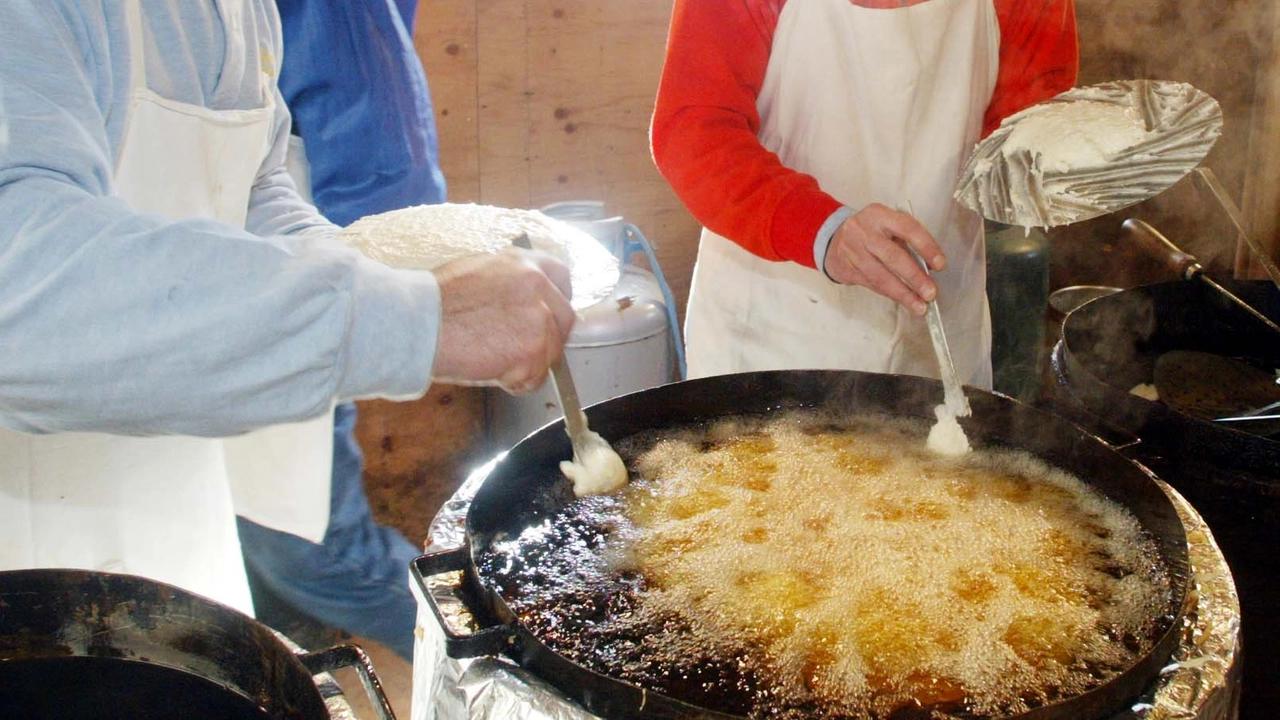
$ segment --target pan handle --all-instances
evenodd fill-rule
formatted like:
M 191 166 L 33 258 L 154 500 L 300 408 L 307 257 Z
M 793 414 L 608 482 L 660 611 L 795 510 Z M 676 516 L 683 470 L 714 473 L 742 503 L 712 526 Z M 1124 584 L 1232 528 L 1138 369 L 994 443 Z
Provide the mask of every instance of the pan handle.
M 394 713 L 368 656 L 363 649 L 355 645 L 341 645 L 313 653 L 299 654 L 298 658 L 312 675 L 331 672 L 338 669 L 350 667 L 355 669 L 377 715 L 380 720 L 396 720 Z
M 1183 251 L 1148 223 L 1136 218 L 1128 218 L 1122 224 L 1122 231 L 1152 257 L 1162 262 L 1166 268 L 1175 273 L 1180 279 L 1187 280 L 1193 279 L 1203 271 L 1203 267 L 1195 257 Z
M 470 547 L 466 545 L 458 548 L 429 552 L 414 559 L 411 564 L 411 574 L 445 635 L 445 647 L 448 657 L 459 659 L 504 654 L 509 654 L 517 636 L 514 624 L 497 624 L 464 634 L 456 632 L 441 610 L 438 599 L 427 585 L 428 578 L 450 572 L 467 570 L 470 562 Z M 481 616 L 467 604 L 465 593 L 457 593 L 457 599 L 477 619 Z

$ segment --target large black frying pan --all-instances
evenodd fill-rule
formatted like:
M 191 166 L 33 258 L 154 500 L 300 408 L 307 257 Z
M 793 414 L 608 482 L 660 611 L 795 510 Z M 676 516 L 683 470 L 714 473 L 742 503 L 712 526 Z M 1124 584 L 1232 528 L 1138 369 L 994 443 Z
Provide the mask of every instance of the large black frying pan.
M 468 508 L 465 546 L 423 556 L 413 561 L 412 572 L 446 632 L 446 652 L 455 658 L 505 654 L 594 713 L 607 718 L 737 718 L 720 708 L 695 705 L 595 673 L 554 651 L 518 620 L 478 567 L 481 557 L 498 536 L 512 537 L 552 516 L 575 498 L 557 466 L 572 453 L 561 421 L 529 435 L 494 465 Z M 974 445 L 1021 449 L 1071 472 L 1131 510 L 1156 541 L 1173 581 L 1173 599 L 1161 612 L 1160 636 L 1151 651 L 1104 685 L 1060 703 L 1041 707 L 1019 716 L 1024 719 L 1065 718 L 1080 720 L 1109 716 L 1147 690 L 1178 642 L 1178 629 L 1186 600 L 1188 563 L 1185 531 L 1172 503 L 1146 470 L 1073 424 L 1000 395 L 968 389 L 973 415 L 961 422 Z M 813 407 L 850 414 L 875 413 L 932 419 L 932 408 L 941 402 L 943 391 L 940 382 L 915 377 L 840 371 L 777 371 L 726 375 L 674 383 L 608 400 L 587 409 L 591 427 L 607 438 L 618 439 L 643 430 L 667 428 L 735 414 L 767 412 L 783 408 Z M 458 570 L 464 571 L 464 595 L 470 595 L 469 608 L 484 626 L 475 633 L 459 634 L 443 618 L 425 581 L 431 577 Z
M 1207 283 L 1185 280 L 1137 287 L 1092 300 L 1067 315 L 1062 325 L 1062 339 L 1054 353 L 1054 364 L 1078 404 L 1099 417 L 1141 438 L 1143 442 L 1177 454 L 1201 456 L 1229 466 L 1247 468 L 1274 474 L 1280 466 L 1280 437 L 1247 432 L 1237 423 L 1221 423 L 1176 410 L 1163 402 L 1146 399 L 1130 391 L 1140 384 L 1155 384 L 1157 363 L 1174 352 L 1191 351 L 1215 355 L 1273 372 L 1280 367 L 1280 335 Z M 1280 320 L 1280 292 L 1271 281 L 1223 281 L 1221 286 L 1266 316 Z M 1187 372 L 1178 381 L 1213 392 L 1218 384 L 1230 382 L 1219 374 Z
M 357 646 L 345 645 L 299 656 L 266 626 L 241 613 L 174 586 L 130 575 L 59 569 L 0 571 L 0 714 L 7 718 L 138 720 L 328 720 L 330 715 L 313 675 L 348 666 L 357 670 L 381 720 L 395 719 L 367 656 Z

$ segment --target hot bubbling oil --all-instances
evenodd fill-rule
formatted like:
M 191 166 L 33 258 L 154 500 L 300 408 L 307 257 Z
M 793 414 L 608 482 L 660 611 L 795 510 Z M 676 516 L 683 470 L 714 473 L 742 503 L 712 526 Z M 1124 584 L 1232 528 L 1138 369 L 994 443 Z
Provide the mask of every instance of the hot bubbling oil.
M 512 600 L 525 622 L 565 642 L 556 649 L 597 670 L 700 704 L 720 701 L 722 710 L 760 717 L 886 718 L 904 708 L 928 708 L 962 717 L 1012 714 L 1086 691 L 1125 668 L 1149 645 L 1151 630 L 1171 592 L 1154 547 L 1132 516 L 1073 477 L 1023 453 L 983 451 L 948 459 L 924 450 L 922 426 L 900 421 L 833 419 L 807 412 L 721 420 L 714 425 L 628 438 L 616 446 L 631 463 L 633 482 L 622 494 L 573 507 L 574 522 L 548 522 L 543 531 L 562 536 L 533 565 L 538 583 L 513 577 L 509 587 L 523 587 Z

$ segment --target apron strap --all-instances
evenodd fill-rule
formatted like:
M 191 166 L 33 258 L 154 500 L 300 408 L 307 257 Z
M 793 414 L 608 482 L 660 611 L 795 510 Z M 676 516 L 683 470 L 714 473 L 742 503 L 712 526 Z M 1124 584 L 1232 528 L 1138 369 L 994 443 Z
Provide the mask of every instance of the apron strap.
M 144 32 L 142 19 L 141 0 L 126 0 L 126 11 L 129 34 L 131 92 L 146 88 L 147 74 L 144 46 Z

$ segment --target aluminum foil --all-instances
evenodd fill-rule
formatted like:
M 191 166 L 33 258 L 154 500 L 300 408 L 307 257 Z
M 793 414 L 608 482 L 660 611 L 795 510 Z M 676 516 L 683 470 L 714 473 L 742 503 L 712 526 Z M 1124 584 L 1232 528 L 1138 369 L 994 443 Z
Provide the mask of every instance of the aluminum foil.
M 1183 497 L 1162 481 L 1157 481 L 1173 502 L 1187 530 L 1192 577 L 1190 597 L 1179 644 L 1170 663 L 1143 698 L 1114 720 L 1233 720 L 1237 717 L 1241 683 L 1239 603 L 1230 569 L 1204 521 Z M 599 720 L 593 714 L 503 656 L 456 660 L 445 653 L 445 634 L 415 581 L 410 584 L 419 604 L 413 665 L 411 720 Z M 427 546 L 433 550 L 456 548 L 464 544 L 466 514 L 471 500 L 491 469 L 505 453 L 475 471 L 442 508 L 431 524 Z M 427 580 L 427 587 L 454 633 L 464 634 L 477 627 L 457 595 L 462 573 L 449 573 Z
M 1096 217 L 1148 200 L 1179 180 L 1203 160 L 1222 132 L 1223 111 L 1212 97 L 1188 84 L 1153 80 L 1125 80 L 1072 89 L 1006 118 L 994 132 L 977 145 L 963 167 L 955 199 L 988 219 L 1015 226 L 1051 228 Z M 1101 106 L 1122 109 L 1130 128 L 1141 133 L 1140 141 L 1115 148 L 1125 123 L 1112 125 L 1092 112 L 1083 119 L 1069 117 L 1070 113 Z

